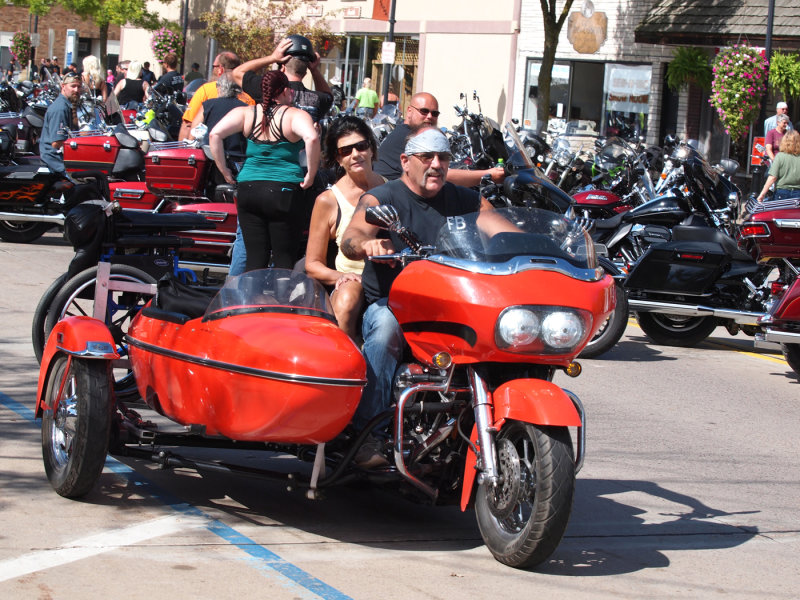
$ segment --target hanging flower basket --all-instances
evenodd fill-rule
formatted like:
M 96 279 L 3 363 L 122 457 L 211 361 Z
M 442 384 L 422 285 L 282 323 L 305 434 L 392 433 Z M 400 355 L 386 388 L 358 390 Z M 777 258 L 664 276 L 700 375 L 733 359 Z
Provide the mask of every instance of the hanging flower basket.
M 761 99 L 765 91 L 765 83 L 768 65 L 767 61 L 757 49 L 743 45 L 738 45 L 722 49 L 715 58 L 712 70 L 714 77 L 712 84 L 712 95 L 709 102 L 716 110 L 723 125 L 734 142 L 745 135 L 759 112 Z
M 22 66 L 27 65 L 31 52 L 31 38 L 27 32 L 18 32 L 14 34 L 10 48 L 10 52 L 14 60 Z
M 153 32 L 151 39 L 151 47 L 155 56 L 158 61 L 163 61 L 167 54 L 172 53 L 176 54 L 179 60 L 183 56 L 184 42 L 182 34 L 165 27 L 163 27 Z

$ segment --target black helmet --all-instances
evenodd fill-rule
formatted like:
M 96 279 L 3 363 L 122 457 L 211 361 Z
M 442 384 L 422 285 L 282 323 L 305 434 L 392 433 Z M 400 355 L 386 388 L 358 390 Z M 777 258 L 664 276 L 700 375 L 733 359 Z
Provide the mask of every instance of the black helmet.
M 298 34 L 293 34 L 286 37 L 293 43 L 286 52 L 287 55 L 304 60 L 308 62 L 313 62 L 316 58 L 311 41 L 307 38 Z

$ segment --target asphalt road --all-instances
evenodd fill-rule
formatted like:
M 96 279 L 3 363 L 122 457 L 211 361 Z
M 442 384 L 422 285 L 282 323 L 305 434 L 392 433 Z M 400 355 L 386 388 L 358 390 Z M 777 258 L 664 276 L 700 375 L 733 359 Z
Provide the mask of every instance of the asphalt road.
M 602 359 L 583 361 L 584 373 L 575 380 L 559 374 L 556 382 L 581 396 L 587 411 L 587 459 L 578 479 L 573 514 L 564 540 L 548 562 L 531 572 L 512 570 L 497 563 L 483 547 L 472 512 L 417 505 L 370 488 L 336 488 L 315 502 L 275 481 L 185 469 L 161 470 L 154 464 L 135 459 L 109 459 L 97 488 L 81 501 L 61 499 L 48 485 L 41 459 L 40 423 L 31 419 L 38 371 L 30 344 L 30 319 L 41 292 L 68 264 L 72 252 L 54 232 L 31 246 L 0 243 L 0 263 L 4 277 L 0 303 L 0 598 L 105 598 L 112 594 L 134 599 L 219 598 L 443 599 L 512 597 L 583 598 L 797 598 L 800 578 L 796 560 L 800 552 L 800 460 L 797 453 L 798 381 L 778 353 L 754 349 L 746 336 L 731 338 L 721 329 L 698 349 L 651 346 L 632 321 L 622 342 Z M 251 463 L 261 457 L 243 453 L 236 458 Z

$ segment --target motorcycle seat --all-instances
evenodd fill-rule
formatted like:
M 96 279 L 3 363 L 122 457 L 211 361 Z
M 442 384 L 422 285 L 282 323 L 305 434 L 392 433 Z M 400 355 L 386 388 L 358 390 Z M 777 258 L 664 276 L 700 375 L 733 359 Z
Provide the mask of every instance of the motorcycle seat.
M 623 221 L 624 217 L 627 213 L 619 213 L 613 217 L 606 219 L 598 219 L 594 221 L 595 225 L 594 227 L 595 231 L 603 231 L 616 230 Z
M 734 239 L 720 231 L 710 227 L 704 227 L 681 225 L 676 225 L 672 231 L 672 240 L 676 242 L 711 242 L 719 244 L 725 253 L 730 256 L 734 260 L 752 262 L 752 257 L 748 254 L 740 249 Z

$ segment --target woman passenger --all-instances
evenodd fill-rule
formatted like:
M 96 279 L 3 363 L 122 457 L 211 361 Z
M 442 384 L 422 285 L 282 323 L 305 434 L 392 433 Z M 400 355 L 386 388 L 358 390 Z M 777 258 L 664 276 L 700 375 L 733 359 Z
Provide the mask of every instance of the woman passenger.
M 95 98 L 101 98 L 105 102 L 108 97 L 108 93 L 104 75 L 98 58 L 92 55 L 88 55 L 82 60 L 83 71 L 81 76 L 84 86 L 91 94 Z
M 364 262 L 347 259 L 338 248 L 343 234 L 349 223 L 359 199 L 363 193 L 384 183 L 385 179 L 372 170 L 373 163 L 377 158 L 377 143 L 370 128 L 362 118 L 347 116 L 334 120 L 325 139 L 325 158 L 327 165 L 335 168 L 337 179 L 335 184 L 317 197 L 312 213 L 305 262 L 306 273 L 325 285 L 333 287 L 331 300 L 339 326 L 353 339 L 358 338 L 357 326 L 358 318 L 363 302 L 363 291 L 361 285 L 361 274 Z M 336 241 L 334 268 L 329 267 L 329 243 Z

